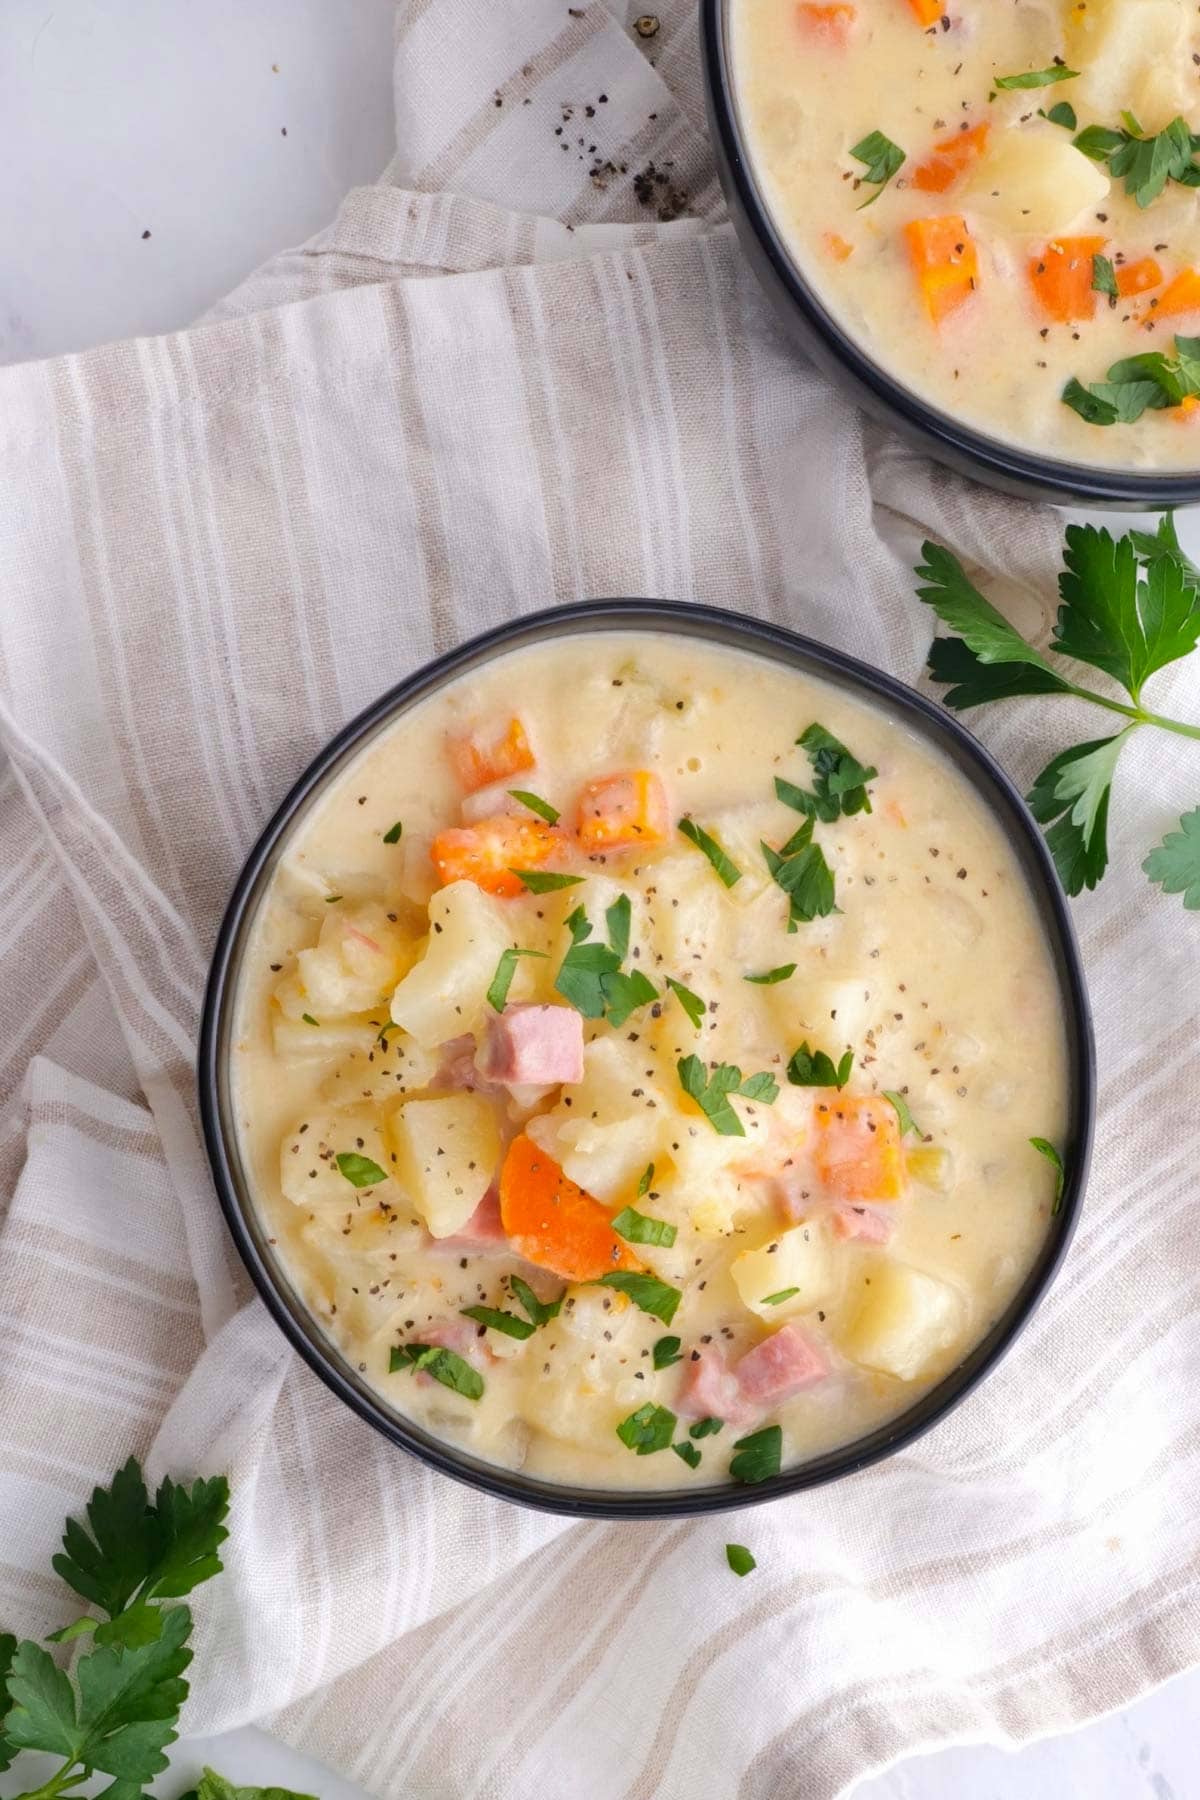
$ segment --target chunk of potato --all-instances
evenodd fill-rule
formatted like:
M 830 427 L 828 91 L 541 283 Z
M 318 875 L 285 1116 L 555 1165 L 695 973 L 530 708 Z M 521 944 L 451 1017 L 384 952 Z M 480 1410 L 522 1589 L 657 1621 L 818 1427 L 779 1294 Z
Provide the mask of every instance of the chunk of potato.
M 526 1133 L 563 1168 L 570 1180 L 598 1199 L 612 1204 L 630 1196 L 648 1162 L 654 1159 L 669 1118 L 665 1100 L 648 1077 L 645 1053 L 623 1038 L 599 1037 L 584 1049 L 584 1079 L 551 1111 L 527 1122 Z M 649 1098 L 657 1099 L 656 1107 L 646 1105 Z
M 905 1381 L 915 1380 L 941 1361 L 963 1333 L 965 1308 L 957 1289 L 909 1265 L 880 1259 L 873 1264 L 870 1277 L 863 1276 L 860 1301 L 840 1345 L 850 1360 Z
M 650 1364 L 639 1353 L 662 1329 L 618 1295 L 573 1288 L 558 1319 L 550 1323 L 538 1337 L 538 1356 L 526 1359 L 527 1374 L 521 1410 L 533 1424 L 556 1438 L 589 1446 L 608 1441 L 620 1420 L 634 1410 L 640 1399 L 622 1393 L 623 1381 Z
M 761 1318 L 777 1321 L 795 1313 L 811 1310 L 829 1295 L 835 1281 L 830 1247 L 819 1223 L 809 1219 L 784 1232 L 759 1247 L 742 1253 L 731 1264 L 731 1275 L 743 1304 Z M 783 1293 L 787 1298 L 768 1305 L 772 1296 Z
M 353 1055 L 365 1056 L 377 1035 L 378 1027 L 365 1018 L 352 1018 L 321 1021 L 315 1026 L 304 1020 L 284 1017 L 274 1020 L 272 1031 L 275 1054 L 280 1063 L 318 1069 L 336 1064 Z
M 664 958 L 664 967 L 685 983 L 691 982 L 699 968 L 718 966 L 723 962 L 731 923 L 727 891 L 703 853 L 697 849 L 669 850 L 657 858 L 647 889 L 645 911 L 656 951 Z
M 993 133 L 988 151 L 977 163 L 968 188 L 968 211 L 985 216 L 1014 231 L 1043 236 L 1068 231 L 1080 216 L 1092 212 L 1108 193 L 1110 184 L 1101 167 L 1076 149 L 1065 132 L 1053 126 L 1033 124 Z
M 389 920 L 382 906 L 371 904 L 350 908 L 340 905 L 328 911 L 316 946 L 297 953 L 296 978 L 305 1000 L 305 1009 L 319 1018 L 361 1012 L 378 1005 L 413 959 L 413 944 L 405 933 Z
M 281 1147 L 281 1185 L 284 1196 L 298 1206 L 360 1210 L 364 1204 L 377 1205 L 380 1199 L 394 1203 L 397 1197 L 389 1181 L 357 1188 L 341 1171 L 336 1160 L 339 1154 L 354 1154 L 371 1160 L 387 1173 L 391 1166 L 378 1115 L 368 1107 L 344 1110 L 310 1110 L 284 1138 Z
M 356 1044 L 326 1079 L 321 1089 L 322 1097 L 343 1104 L 369 1099 L 374 1100 L 393 1100 L 422 1090 L 431 1083 L 440 1061 L 437 1051 L 422 1047 L 407 1033 L 395 1028 L 382 1037 L 375 1031 L 370 1042 L 362 1046 Z
M 1122 108 L 1131 111 L 1148 134 L 1159 131 L 1177 115 L 1187 115 L 1195 99 L 1188 80 L 1192 73 L 1193 32 L 1197 17 L 1192 0 L 1089 0 L 1069 7 L 1068 44 L 1069 64 L 1081 73 L 1066 91 L 1105 124 L 1118 125 Z
M 460 1229 L 472 1215 L 495 1175 L 502 1148 L 493 1104 L 476 1094 L 464 1093 L 406 1101 L 390 1115 L 390 1133 L 396 1156 L 396 1176 L 435 1238 L 447 1237 Z
M 448 885 L 433 896 L 429 905 L 430 933 L 423 957 L 401 980 L 391 1000 L 391 1017 L 422 1045 L 431 1047 L 482 1026 L 488 990 L 501 954 L 511 941 L 511 929 L 503 902 L 488 896 L 474 882 L 462 881 Z

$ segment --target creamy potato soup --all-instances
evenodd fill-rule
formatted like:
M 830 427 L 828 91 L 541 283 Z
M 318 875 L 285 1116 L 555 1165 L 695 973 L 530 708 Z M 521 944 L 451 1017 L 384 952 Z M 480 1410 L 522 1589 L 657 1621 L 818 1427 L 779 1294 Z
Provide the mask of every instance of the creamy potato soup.
M 958 1363 L 1010 1304 L 1044 1240 L 1056 1193 L 1055 1168 L 1029 1139 L 1061 1145 L 1068 1103 L 1060 993 L 1029 891 L 1005 838 L 973 790 L 929 744 L 882 711 L 762 658 L 679 636 L 622 632 L 561 639 L 490 661 L 401 717 L 323 795 L 299 824 L 259 906 L 239 980 L 232 1091 L 248 1181 L 285 1271 L 334 1344 L 393 1407 L 472 1455 L 557 1482 L 639 1490 L 757 1479 L 852 1440 L 900 1413 Z
M 1191 129 L 1200 130 L 1200 14 L 1193 0 L 839 0 L 730 0 L 735 86 L 757 176 L 783 238 L 830 311 L 873 359 L 927 402 L 984 433 L 1060 459 L 1134 467 L 1195 468 L 1200 459 L 1200 176 Z

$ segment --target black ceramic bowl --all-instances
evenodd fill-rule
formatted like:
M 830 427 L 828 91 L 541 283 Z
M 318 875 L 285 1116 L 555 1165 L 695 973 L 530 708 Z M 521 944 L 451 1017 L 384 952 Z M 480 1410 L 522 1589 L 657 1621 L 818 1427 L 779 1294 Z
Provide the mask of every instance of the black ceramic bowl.
M 802 274 L 776 228 L 746 145 L 732 68 L 730 17 L 735 7 L 749 0 L 701 0 L 700 19 L 709 119 L 719 174 L 743 249 L 787 330 L 820 369 L 849 391 L 862 408 L 929 455 L 962 473 L 1018 496 L 1066 505 L 1083 504 L 1157 510 L 1200 501 L 1200 468 L 1193 472 L 1140 472 L 1068 462 L 990 438 L 923 401 L 873 361 L 846 332 Z
M 712 1513 L 775 1499 L 852 1473 L 905 1446 L 944 1417 L 997 1362 L 1020 1332 L 1053 1278 L 1071 1238 L 1084 1188 L 1092 1138 L 1095 1078 L 1090 1014 L 1072 925 L 1048 852 L 1019 795 L 997 764 L 951 716 L 895 680 L 857 661 L 781 628 L 703 606 L 633 599 L 586 602 L 528 615 L 472 640 L 412 674 L 349 724 L 309 766 L 267 826 L 240 875 L 218 935 L 207 989 L 199 1049 L 200 1107 L 216 1190 L 239 1252 L 265 1304 L 296 1350 L 341 1399 L 391 1441 L 437 1469 L 491 1494 L 540 1509 L 582 1517 L 655 1518 Z M 1067 1181 L 1062 1205 L 1033 1268 L 1007 1312 L 956 1370 L 899 1417 L 856 1442 L 755 1486 L 690 1487 L 650 1492 L 595 1490 L 558 1485 L 482 1462 L 434 1437 L 390 1407 L 321 1331 L 276 1258 L 253 1202 L 240 1157 L 230 1092 L 230 1050 L 241 957 L 261 898 L 294 829 L 320 794 L 375 736 L 389 729 L 414 704 L 497 655 L 554 638 L 638 628 L 691 636 L 765 657 L 873 701 L 947 754 L 996 816 L 1021 862 L 1041 915 L 1060 983 L 1070 1066 L 1070 1115 L 1066 1145 Z

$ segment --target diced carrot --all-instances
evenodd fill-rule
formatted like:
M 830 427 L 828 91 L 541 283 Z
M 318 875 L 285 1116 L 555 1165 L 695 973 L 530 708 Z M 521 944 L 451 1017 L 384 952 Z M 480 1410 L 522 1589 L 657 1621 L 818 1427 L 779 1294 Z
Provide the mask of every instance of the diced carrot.
M 1040 309 L 1045 316 L 1059 322 L 1069 322 L 1093 317 L 1097 295 L 1093 287 L 1094 256 L 1102 250 L 1105 241 L 1102 237 L 1086 236 L 1051 240 L 1037 257 L 1031 259 L 1028 265 L 1029 282 Z
M 822 241 L 827 252 L 834 261 L 843 262 L 849 259 L 853 253 L 854 246 L 837 233 L 832 231 L 828 231 L 823 234 Z
M 500 1173 L 500 1207 L 502 1224 L 517 1254 L 572 1281 L 591 1281 L 613 1270 L 636 1270 L 642 1267 L 624 1242 L 611 1228 L 610 1215 L 600 1204 L 566 1176 L 559 1164 L 523 1133 L 510 1144 Z
M 1172 279 L 1147 316 L 1146 324 L 1160 317 L 1200 310 L 1200 269 L 1189 268 L 1181 271 Z
M 944 0 L 909 0 L 910 9 L 920 24 L 926 28 L 937 24 L 942 15 L 944 8 Z
M 634 845 L 650 845 L 663 841 L 667 835 L 669 820 L 665 790 L 658 777 L 645 769 L 606 776 L 587 784 L 581 796 L 578 809 L 577 834 L 580 844 L 589 851 L 602 851 Z
M 978 283 L 978 260 L 976 248 L 963 218 L 957 215 L 912 220 L 903 228 L 911 262 L 918 279 L 922 299 L 929 317 L 936 325 L 968 300 Z
M 1146 257 L 1134 262 L 1118 266 L 1115 270 L 1116 287 L 1121 298 L 1128 298 L 1141 294 L 1161 285 L 1163 278 L 1162 268 L 1154 257 Z
M 842 47 L 848 44 L 857 14 L 857 8 L 845 0 L 837 0 L 831 4 L 813 4 L 806 0 L 802 0 L 797 9 L 797 16 L 800 23 L 811 34 L 828 43 Z
M 571 847 L 565 835 L 540 820 L 501 815 L 468 826 L 445 829 L 434 838 L 430 854 L 443 884 L 465 879 L 473 881 L 486 892 L 501 896 L 515 896 L 526 890 L 512 870 L 539 867 L 558 851 L 566 851 Z
M 936 144 L 931 155 L 912 172 L 911 185 L 926 192 L 945 192 L 955 183 L 984 151 L 989 133 L 989 123 L 983 122 L 967 130 L 960 131 Z
M 1180 423 L 1193 421 L 1200 406 L 1200 398 L 1194 395 L 1186 395 L 1178 405 L 1172 408 L 1166 409 L 1168 415 Z
M 519 718 L 513 717 L 500 737 L 488 738 L 477 733 L 451 738 L 448 745 L 450 758 L 465 791 L 470 794 L 492 783 L 532 768 L 535 761 L 525 730 Z
M 895 1110 L 889 1101 L 868 1096 L 842 1096 L 818 1104 L 815 1115 L 817 1131 L 814 1155 L 817 1174 L 826 1187 L 840 1199 L 859 1201 L 890 1201 L 899 1198 L 904 1188 L 904 1170 L 899 1125 Z

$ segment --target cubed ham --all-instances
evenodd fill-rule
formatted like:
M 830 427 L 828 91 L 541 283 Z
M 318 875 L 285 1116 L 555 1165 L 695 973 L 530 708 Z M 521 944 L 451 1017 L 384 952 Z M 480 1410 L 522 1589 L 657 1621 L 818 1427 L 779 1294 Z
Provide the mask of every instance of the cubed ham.
M 717 1418 L 732 1426 L 747 1423 L 754 1415 L 755 1408 L 749 1407 L 741 1392 L 737 1376 L 728 1368 L 719 1352 L 704 1350 L 686 1362 L 681 1389 L 675 1403 L 675 1410 L 685 1419 Z
M 831 1216 L 832 1229 L 835 1237 L 844 1240 L 857 1240 L 872 1244 L 885 1244 L 891 1239 L 895 1223 L 891 1217 L 866 1206 L 843 1205 L 833 1209 Z
M 747 1404 L 759 1409 L 774 1407 L 803 1389 L 824 1378 L 829 1372 L 829 1366 L 820 1348 L 796 1325 L 790 1324 L 780 1328 L 741 1358 L 733 1371 L 739 1391 Z
M 489 1019 L 486 1036 L 476 1055 L 476 1066 L 485 1079 L 511 1086 L 541 1086 L 581 1082 L 584 1072 L 582 1015 L 572 1007 L 530 1003 L 507 1006 L 502 1014 Z
M 430 1085 L 438 1090 L 465 1091 L 495 1096 L 501 1092 L 501 1084 L 490 1079 L 481 1072 L 476 1061 L 476 1040 L 472 1034 L 464 1034 L 441 1045 L 439 1066 Z
M 488 1190 L 471 1216 L 457 1233 L 438 1240 L 433 1240 L 433 1247 L 450 1251 L 457 1254 L 486 1252 L 507 1246 L 508 1242 L 501 1219 L 498 1187 L 494 1183 Z

